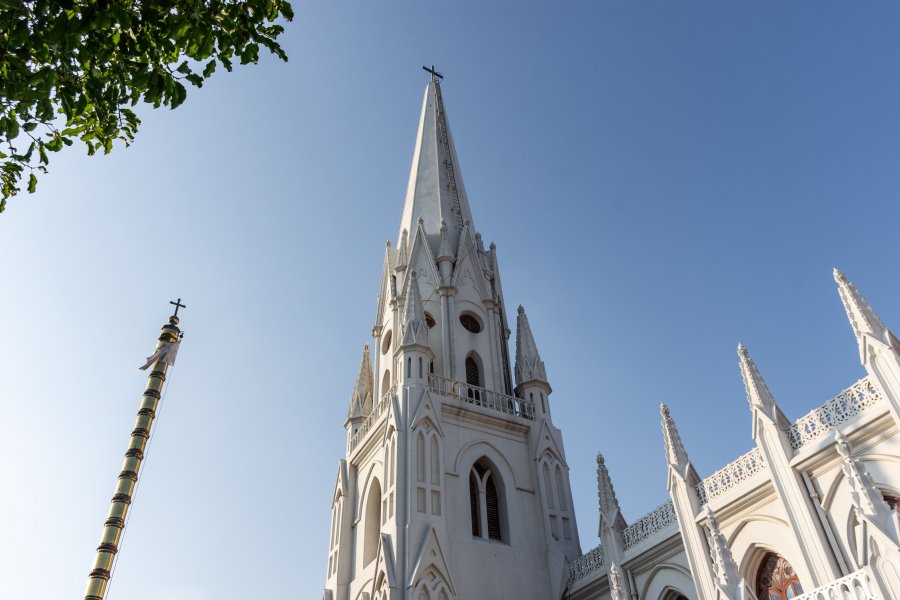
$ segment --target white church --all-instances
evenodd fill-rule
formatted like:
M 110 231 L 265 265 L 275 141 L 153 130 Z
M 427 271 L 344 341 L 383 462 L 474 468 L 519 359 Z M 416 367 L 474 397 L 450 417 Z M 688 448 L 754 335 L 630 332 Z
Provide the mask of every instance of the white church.
M 834 271 L 838 290 L 853 329 L 867 376 L 793 423 L 785 417 L 745 347 L 737 350 L 749 403 L 756 448 L 704 479 L 699 478 L 667 406 L 661 406 L 662 444 L 668 464 L 668 502 L 631 524 L 624 520 L 602 455 L 597 457 L 601 546 L 581 552 L 562 433 L 552 422 L 552 389 L 523 308 L 517 307 L 514 363 L 507 350 L 510 332 L 495 245 L 486 249 L 474 225 L 441 95 L 439 75 L 434 72 L 425 92 L 398 239 L 386 249 L 371 344 L 365 346 L 348 409 L 346 457 L 339 460 L 333 496 L 324 600 L 591 600 L 900 600 L 900 343 L 841 272 Z

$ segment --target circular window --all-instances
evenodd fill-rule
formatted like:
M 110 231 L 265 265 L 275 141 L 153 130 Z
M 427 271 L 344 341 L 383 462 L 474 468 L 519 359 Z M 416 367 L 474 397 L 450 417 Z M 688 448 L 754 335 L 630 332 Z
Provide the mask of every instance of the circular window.
M 480 320 L 473 313 L 462 313 L 459 318 L 460 322 L 465 329 L 473 333 L 478 333 L 483 329 Z
M 425 315 L 425 321 L 428 328 L 432 328 L 436 326 L 436 322 L 433 316 L 430 314 L 426 312 Z
M 382 344 L 382 350 L 381 348 L 383 354 L 387 354 L 391 347 L 392 336 L 392 332 L 390 329 L 384 336 Z

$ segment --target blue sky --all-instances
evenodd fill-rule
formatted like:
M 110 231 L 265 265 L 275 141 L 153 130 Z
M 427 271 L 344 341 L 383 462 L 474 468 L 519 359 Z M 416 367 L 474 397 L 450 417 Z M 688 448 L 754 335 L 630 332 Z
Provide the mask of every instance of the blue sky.
M 143 109 L 143 126 L 134 147 L 90 160 L 74 149 L 57 156 L 35 195 L 14 198 L 0 219 L 0 269 L 5 281 L 0 349 L 0 474 L 0 558 L 10 576 L 0 581 L 0 597 L 50 599 L 81 593 L 145 381 L 136 368 L 151 350 L 172 298 L 184 297 L 186 338 L 166 396 L 109 595 L 110 599 L 317 598 L 324 582 L 329 508 L 336 463 L 345 446 L 343 422 L 361 347 L 372 326 L 384 241 L 397 233 L 425 77 L 419 67 L 433 63 L 446 74 L 443 90 L 477 230 L 498 246 L 509 317 L 518 302 L 525 305 L 551 380 L 554 421 L 564 432 L 583 550 L 598 543 L 594 454 L 604 452 L 627 520 L 634 520 L 667 499 L 657 405 L 667 402 L 702 477 L 751 448 L 750 422 L 734 349 L 739 340 L 747 345 L 787 415 L 795 419 L 865 375 L 831 277 L 832 266 L 842 266 L 889 325 L 900 326 L 900 280 L 896 276 L 900 140 L 898 4 L 876 2 L 600 2 L 576 3 L 301 2 L 283 40 L 291 62 L 270 60 L 213 79 L 176 111 Z

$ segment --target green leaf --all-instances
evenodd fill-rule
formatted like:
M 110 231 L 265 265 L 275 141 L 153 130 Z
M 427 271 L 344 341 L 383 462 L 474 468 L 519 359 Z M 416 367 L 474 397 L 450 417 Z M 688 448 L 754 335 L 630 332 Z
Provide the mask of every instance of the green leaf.
M 0 77 L 4 107 L 0 107 L 0 141 L 7 153 L 0 153 L 0 204 L 24 188 L 34 191 L 34 174 L 46 172 L 49 152 L 57 152 L 79 140 L 91 155 L 101 148 L 108 154 L 117 138 L 127 146 L 134 138 L 141 120 L 128 108 L 143 100 L 156 108 L 164 104 L 175 109 L 187 99 L 186 81 L 199 88 L 216 70 L 218 61 L 229 72 L 236 57 L 243 64 L 258 63 L 260 48 L 284 60 L 286 56 L 278 41 L 284 30 L 283 24 L 295 16 L 290 3 L 283 0 L 165 0 L 159 2 L 110 0 L 0 0 Z M 22 155 L 10 144 L 24 133 L 35 136 L 37 131 L 47 131 Z M 31 165 L 35 146 L 38 164 Z M 28 183 L 23 180 L 27 168 Z
M 28 190 L 29 193 L 34 193 L 36 189 L 37 184 L 37 180 L 36 176 L 32 173 L 29 177 Z

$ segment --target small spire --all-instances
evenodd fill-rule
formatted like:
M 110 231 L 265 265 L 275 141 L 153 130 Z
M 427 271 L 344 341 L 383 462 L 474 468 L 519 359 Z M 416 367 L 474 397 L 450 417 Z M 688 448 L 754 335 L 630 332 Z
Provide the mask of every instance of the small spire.
M 540 357 L 524 307 L 519 304 L 517 319 L 516 353 L 515 364 L 516 386 L 532 381 L 541 381 L 547 383 L 548 381 L 544 364 Z
M 425 321 L 424 308 L 420 293 L 416 271 L 411 271 L 409 281 L 403 318 L 402 329 L 403 334 L 402 345 L 420 344 L 425 346 L 429 346 L 428 333 L 428 327 Z
M 398 255 L 395 269 L 399 271 L 405 269 L 408 263 L 408 231 L 404 228 L 402 231 L 400 240 L 398 246 Z
M 744 583 L 732 553 L 723 535 L 720 530 L 717 518 L 714 512 L 708 508 L 707 521 L 709 548 L 717 583 L 727 599 L 740 600 L 744 597 Z
M 365 416 L 371 411 L 372 405 L 373 383 L 373 374 L 371 366 L 370 351 L 369 344 L 365 342 L 359 368 L 351 395 L 348 413 L 348 419 L 360 418 Z
M 861 461 L 853 455 L 852 447 L 847 439 L 838 429 L 835 434 L 835 441 L 836 449 L 842 460 L 842 469 L 851 489 L 851 498 L 854 507 L 863 514 L 870 517 L 878 517 L 888 507 L 883 501 L 882 497 L 871 476 Z
M 451 249 L 450 246 L 447 227 L 445 219 L 441 219 L 440 226 L 440 242 L 438 254 L 436 259 L 439 263 L 444 260 L 455 261 L 455 258 Z
M 774 421 L 777 417 L 777 413 L 775 400 L 755 363 L 744 346 L 739 343 L 737 351 L 739 356 L 740 367 L 748 401 L 752 408 L 757 408 Z
M 887 343 L 890 342 L 887 328 L 861 294 L 852 282 L 848 280 L 843 272 L 835 267 L 834 272 L 834 278 L 838 286 L 839 294 L 854 332 L 858 339 L 865 334 L 871 335 Z
M 689 459 L 684 446 L 668 408 L 665 404 L 661 404 L 660 409 L 661 421 L 667 460 L 669 465 L 675 467 L 683 467 L 689 463 Z
M 599 508 L 601 521 L 607 520 L 607 526 L 614 527 L 617 516 L 621 514 L 620 508 L 611 479 L 602 454 L 598 453 L 596 458 L 597 464 L 597 476 Z

